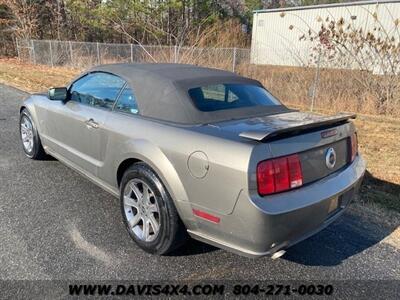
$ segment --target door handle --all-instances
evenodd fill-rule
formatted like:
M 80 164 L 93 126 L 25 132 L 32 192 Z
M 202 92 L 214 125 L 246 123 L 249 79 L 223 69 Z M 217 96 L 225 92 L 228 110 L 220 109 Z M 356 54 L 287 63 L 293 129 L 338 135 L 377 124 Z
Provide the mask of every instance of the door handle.
M 96 122 L 91 118 L 90 119 L 85 121 L 85 123 L 87 126 L 88 127 L 94 128 L 95 129 L 99 128 L 99 124 Z

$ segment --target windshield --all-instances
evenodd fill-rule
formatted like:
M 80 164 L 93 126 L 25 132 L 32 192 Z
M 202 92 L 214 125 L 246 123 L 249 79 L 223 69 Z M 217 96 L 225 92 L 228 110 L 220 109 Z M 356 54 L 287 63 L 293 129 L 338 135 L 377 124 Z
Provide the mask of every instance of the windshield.
M 213 85 L 203 86 L 189 89 L 188 93 L 198 109 L 205 112 L 255 106 L 270 106 L 281 105 L 281 103 L 266 90 L 261 86 L 246 84 L 215 84 Z

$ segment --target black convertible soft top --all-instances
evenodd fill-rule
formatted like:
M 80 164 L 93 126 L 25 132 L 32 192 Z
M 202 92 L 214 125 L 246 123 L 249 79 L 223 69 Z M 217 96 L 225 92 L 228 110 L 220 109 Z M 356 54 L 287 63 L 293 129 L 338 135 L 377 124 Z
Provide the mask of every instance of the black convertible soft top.
M 289 111 L 284 105 L 271 106 L 255 106 L 208 112 L 199 111 L 192 101 L 188 93 L 188 89 L 197 87 L 220 83 L 238 83 L 262 86 L 261 83 L 255 80 L 237 75 L 231 72 L 185 64 L 152 63 L 148 64 L 110 64 L 97 66 L 89 70 L 87 73 L 99 71 L 111 73 L 123 78 L 134 91 L 140 114 L 143 116 L 176 123 L 189 124 L 200 124 L 265 115 L 276 113 Z

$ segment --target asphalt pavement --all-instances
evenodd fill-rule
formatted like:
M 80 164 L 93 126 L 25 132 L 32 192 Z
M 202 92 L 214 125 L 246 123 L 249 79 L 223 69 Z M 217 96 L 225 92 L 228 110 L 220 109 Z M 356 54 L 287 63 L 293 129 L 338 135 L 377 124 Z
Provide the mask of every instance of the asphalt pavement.
M 28 94 L 0 84 L 0 280 L 26 279 L 91 280 L 101 279 L 112 280 L 181 280 L 221 280 L 225 279 L 242 280 L 331 280 L 400 279 L 400 248 L 385 241 L 394 229 L 353 209 L 348 210 L 342 217 L 325 230 L 292 248 L 280 259 L 272 260 L 268 257 L 253 259 L 243 257 L 191 240 L 183 248 L 168 256 L 160 257 L 144 253 L 130 239 L 123 225 L 118 200 L 56 160 L 34 161 L 27 158 L 23 153 L 18 134 L 19 105 Z

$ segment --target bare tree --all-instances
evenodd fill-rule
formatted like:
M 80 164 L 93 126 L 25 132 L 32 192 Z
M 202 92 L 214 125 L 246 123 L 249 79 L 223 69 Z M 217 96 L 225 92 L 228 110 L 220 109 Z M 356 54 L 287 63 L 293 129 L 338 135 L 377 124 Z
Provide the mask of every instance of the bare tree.
M 13 27 L 14 33 L 16 37 L 24 39 L 28 39 L 36 37 L 37 33 L 38 25 L 38 5 L 36 1 L 28 0 L 0 0 L 0 4 L 6 5 L 14 16 L 13 21 L 10 25 Z
M 322 63 L 329 68 L 358 70 L 351 73 L 353 75 L 351 79 L 362 87 L 371 94 L 375 95 L 377 112 L 386 113 L 398 99 L 400 87 L 400 46 L 399 19 L 393 19 L 393 29 L 389 30 L 383 27 L 376 13 L 372 12 L 371 14 L 375 21 L 374 29 L 366 31 L 363 28 L 355 27 L 351 20 L 346 21 L 343 17 L 336 20 L 330 19 L 329 17 L 324 20 L 319 18 L 321 25 L 320 29 L 316 31 L 310 29 L 299 37 L 299 41 L 307 41 L 314 45 L 311 52 L 310 62 L 313 65 Z

